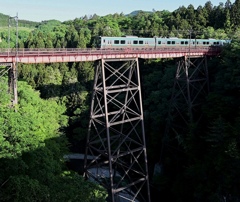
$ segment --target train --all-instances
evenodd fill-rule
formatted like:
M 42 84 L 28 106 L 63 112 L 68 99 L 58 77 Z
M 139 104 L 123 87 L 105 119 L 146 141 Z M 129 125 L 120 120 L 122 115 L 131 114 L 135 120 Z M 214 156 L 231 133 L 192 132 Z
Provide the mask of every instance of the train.
M 220 46 L 230 43 L 230 40 L 214 39 L 187 39 L 174 37 L 170 38 L 152 37 L 152 38 L 133 36 L 111 37 L 105 36 L 102 36 L 98 37 L 97 47 L 101 49 L 144 49 L 148 48 L 149 49 L 155 49 L 167 47 L 199 47 Z

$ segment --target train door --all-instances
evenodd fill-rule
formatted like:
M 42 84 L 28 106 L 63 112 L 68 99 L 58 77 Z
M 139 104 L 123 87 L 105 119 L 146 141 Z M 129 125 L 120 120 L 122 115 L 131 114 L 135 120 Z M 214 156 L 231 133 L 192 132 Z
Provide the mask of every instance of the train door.
M 154 37 L 154 49 L 158 48 L 157 47 L 157 37 Z

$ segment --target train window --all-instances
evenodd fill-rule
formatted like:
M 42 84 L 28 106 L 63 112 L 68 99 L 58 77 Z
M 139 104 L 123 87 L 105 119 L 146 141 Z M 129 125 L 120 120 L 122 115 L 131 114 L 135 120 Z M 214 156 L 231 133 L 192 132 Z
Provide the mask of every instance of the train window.
M 134 39 L 133 44 L 138 44 L 138 42 L 139 41 L 135 40 Z
M 114 40 L 114 44 L 119 44 L 119 40 Z
M 185 44 L 184 43 L 184 41 L 181 41 L 181 45 Z
M 139 44 L 143 44 L 143 41 L 141 40 L 140 39 Z
M 125 40 L 121 40 L 120 42 L 121 44 L 125 44 Z
M 161 41 L 158 41 L 158 44 L 161 44 Z
M 185 41 L 185 44 L 188 44 L 188 41 Z
M 171 44 L 171 41 L 167 41 L 167 44 Z
M 175 44 L 175 41 L 172 41 L 172 44 Z
M 103 43 L 105 43 L 105 39 L 104 38 Z

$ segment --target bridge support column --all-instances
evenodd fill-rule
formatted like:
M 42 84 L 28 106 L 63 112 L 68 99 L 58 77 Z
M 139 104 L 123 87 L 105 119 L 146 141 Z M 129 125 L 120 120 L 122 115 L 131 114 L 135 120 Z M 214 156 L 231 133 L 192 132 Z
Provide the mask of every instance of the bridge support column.
M 108 190 L 109 196 L 109 201 L 116 202 L 123 200 L 126 201 L 150 201 L 150 195 L 148 169 L 147 160 L 143 114 L 141 93 L 139 69 L 138 58 L 131 59 L 122 59 L 116 62 L 116 59 L 110 60 L 106 59 L 102 59 L 100 64 L 96 67 L 94 84 L 91 108 L 91 112 L 84 167 L 85 171 L 84 176 L 98 182 Z
M 7 73 L 8 77 L 8 93 L 11 94 L 11 99 L 12 105 L 14 105 L 18 103 L 17 86 L 17 74 L 16 63 L 0 63 L 0 66 L 4 66 L 2 67 L 4 68 L 0 69 L 0 77 L 2 77 L 6 75 Z
M 8 77 L 9 81 L 9 91 L 12 95 L 12 104 L 15 105 L 18 103 L 17 85 L 17 72 L 16 63 L 12 63 L 11 65 L 11 69 L 10 67 Z
M 204 101 L 209 91 L 208 66 L 207 68 L 207 57 L 191 57 L 187 56 L 180 59 L 177 69 L 175 77 L 174 85 L 171 99 L 169 113 L 164 136 L 163 145 L 167 140 L 168 144 L 174 140 L 176 145 L 181 144 L 185 136 L 190 133 L 192 129 L 196 128 L 202 116 L 201 111 L 201 105 Z

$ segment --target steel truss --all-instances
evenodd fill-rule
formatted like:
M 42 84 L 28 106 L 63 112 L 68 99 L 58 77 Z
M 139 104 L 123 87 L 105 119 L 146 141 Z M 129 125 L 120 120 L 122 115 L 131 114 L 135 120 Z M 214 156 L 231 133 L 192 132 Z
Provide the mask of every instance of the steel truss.
M 17 86 L 17 76 L 16 63 L 0 63 L 0 67 L 3 67 L 1 68 L 0 69 L 0 78 L 2 78 L 7 74 L 8 76 L 8 93 L 12 94 L 11 95 L 11 99 L 12 105 L 14 105 L 18 103 Z M 4 79 L 0 79 L 2 80 Z
M 169 112 L 167 125 L 166 127 L 165 138 L 171 133 L 175 134 L 175 137 L 180 143 L 182 138 L 181 135 L 186 135 L 186 133 L 189 133 L 189 126 L 196 127 L 200 120 L 202 116 L 201 111 L 201 105 L 204 101 L 209 91 L 208 66 L 207 68 L 207 57 L 191 57 L 187 56 L 180 59 L 177 69 L 175 77 L 174 85 L 171 99 Z
M 150 196 L 149 181 L 147 159 L 145 137 L 141 94 L 139 68 L 138 58 L 122 59 L 118 61 L 115 59 L 102 59 L 100 64 L 96 67 L 93 93 L 91 107 L 91 111 L 84 167 L 85 171 L 84 175 L 89 179 L 96 181 L 102 185 L 108 190 L 109 196 L 108 200 L 113 202 L 124 201 L 150 201 Z

